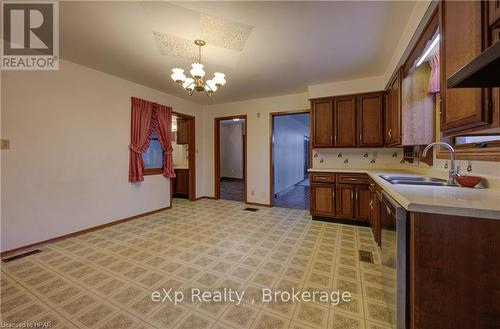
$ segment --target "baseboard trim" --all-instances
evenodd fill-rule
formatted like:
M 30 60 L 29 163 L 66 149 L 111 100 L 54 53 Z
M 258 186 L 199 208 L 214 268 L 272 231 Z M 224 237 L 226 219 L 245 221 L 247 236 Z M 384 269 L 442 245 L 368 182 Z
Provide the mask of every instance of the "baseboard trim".
M 22 253 L 39 247 L 48 243 L 54 242 L 68 238 L 73 237 L 87 233 L 107 227 L 115 225 L 136 219 L 146 216 L 161 212 L 172 208 L 171 204 L 170 206 L 158 209 L 144 213 L 118 220 L 96 226 L 82 230 L 70 233 L 49 239 L 38 242 L 24 246 L 8 250 L 0 253 L 0 258 L 2 259 L 10 257 L 16 254 Z
M 197 198 L 196 197 L 195 201 L 202 200 L 202 199 L 206 199 L 215 200 L 215 197 L 207 196 L 202 196 Z
M 258 203 L 254 202 L 250 202 L 246 201 L 245 204 L 257 206 L 264 207 L 274 207 L 270 204 Z
M 351 225 L 357 226 L 370 227 L 370 224 L 367 222 L 358 221 L 346 219 L 331 218 L 327 217 L 317 216 L 312 216 L 312 220 L 327 222 L 340 224 Z

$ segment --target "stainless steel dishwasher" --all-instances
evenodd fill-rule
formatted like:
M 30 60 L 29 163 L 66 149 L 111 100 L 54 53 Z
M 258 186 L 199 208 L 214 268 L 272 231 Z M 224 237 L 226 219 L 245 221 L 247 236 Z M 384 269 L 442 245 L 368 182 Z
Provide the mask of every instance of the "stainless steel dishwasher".
M 408 249 L 407 240 L 407 214 L 404 208 L 395 201 L 386 193 L 383 192 L 380 197 L 381 201 L 381 245 L 382 267 L 382 282 L 384 293 L 389 309 L 392 322 L 394 328 L 401 329 L 409 328 L 408 323 L 408 316 L 407 301 L 408 297 L 407 288 L 407 253 Z

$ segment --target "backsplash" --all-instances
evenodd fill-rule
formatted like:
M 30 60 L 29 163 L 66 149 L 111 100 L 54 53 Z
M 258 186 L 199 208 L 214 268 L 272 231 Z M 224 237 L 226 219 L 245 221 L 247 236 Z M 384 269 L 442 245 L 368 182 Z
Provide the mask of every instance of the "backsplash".
M 500 162 L 465 160 L 456 160 L 455 163 L 459 170 L 459 173 L 463 175 L 480 175 L 493 176 L 500 177 Z M 431 168 L 429 169 L 448 171 L 450 167 L 450 160 L 437 159 L 434 154 L 433 166 L 428 166 L 427 164 L 420 162 L 421 163 L 410 164 L 410 166 L 414 166 L 422 168 Z
M 375 167 L 377 166 L 389 164 L 398 164 L 401 162 L 403 155 L 403 148 L 329 148 L 327 149 L 314 149 L 313 152 L 312 167 L 315 168 L 350 167 L 371 166 Z

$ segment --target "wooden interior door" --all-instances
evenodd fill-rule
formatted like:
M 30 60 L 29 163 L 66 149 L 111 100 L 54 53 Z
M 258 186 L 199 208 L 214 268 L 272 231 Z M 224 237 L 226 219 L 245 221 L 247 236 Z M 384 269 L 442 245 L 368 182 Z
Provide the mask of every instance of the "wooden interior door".
M 482 1 L 440 1 L 441 30 L 441 94 L 442 100 L 441 131 L 447 132 L 484 125 L 488 122 L 484 100 L 485 90 L 480 88 L 468 88 L 450 89 L 446 87 L 446 82 L 449 77 L 475 57 L 481 53 L 484 48 L 483 8 L 488 4 Z
M 335 98 L 333 102 L 334 122 L 334 147 L 356 147 L 356 115 L 355 96 L 350 97 L 343 97 Z
M 322 101 L 314 101 L 313 104 L 312 114 L 313 126 L 313 147 L 333 147 L 333 124 L 332 107 L 331 100 L 324 100 Z
M 335 188 L 332 186 L 311 186 L 311 214 L 313 215 L 326 216 L 331 217 L 335 216 Z
M 336 217 L 341 218 L 354 219 L 354 190 L 353 185 L 345 184 L 338 184 L 337 187 L 336 199 L 337 203 L 336 208 Z
M 383 146 L 384 142 L 383 137 L 383 97 L 381 93 L 378 94 L 362 95 L 358 97 L 357 115 L 358 129 L 358 146 L 363 147 Z

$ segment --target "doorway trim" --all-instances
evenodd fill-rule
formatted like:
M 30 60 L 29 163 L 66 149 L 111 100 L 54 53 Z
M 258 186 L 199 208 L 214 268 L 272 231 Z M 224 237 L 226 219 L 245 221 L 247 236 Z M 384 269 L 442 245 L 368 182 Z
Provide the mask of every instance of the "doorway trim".
M 311 114 L 311 109 L 306 109 L 302 110 L 298 110 L 275 112 L 270 112 L 270 118 L 269 125 L 270 123 L 269 148 L 270 152 L 269 165 L 270 172 L 269 183 L 269 204 L 272 208 L 274 206 L 273 202 L 274 196 L 273 191 L 274 193 L 274 173 L 273 150 L 273 121 L 274 117 L 279 116 L 284 116 L 294 114 Z M 311 144 L 310 142 L 309 153 L 310 153 L 309 158 L 308 168 L 311 169 L 312 159 L 312 151 Z
M 195 129 L 196 127 L 195 116 L 193 116 L 173 111 L 172 110 L 172 115 L 188 120 L 189 124 L 189 130 L 190 130 L 188 146 L 188 157 L 189 189 L 189 193 L 188 198 L 191 202 L 196 200 L 196 140 Z M 170 180 L 170 203 L 172 206 L 173 192 L 173 180 Z
M 214 199 L 220 199 L 220 121 L 236 119 L 242 119 L 245 121 L 243 133 L 243 172 L 244 194 L 244 202 L 247 203 L 247 125 L 248 127 L 247 115 L 233 115 L 235 116 L 218 117 L 214 118 Z

